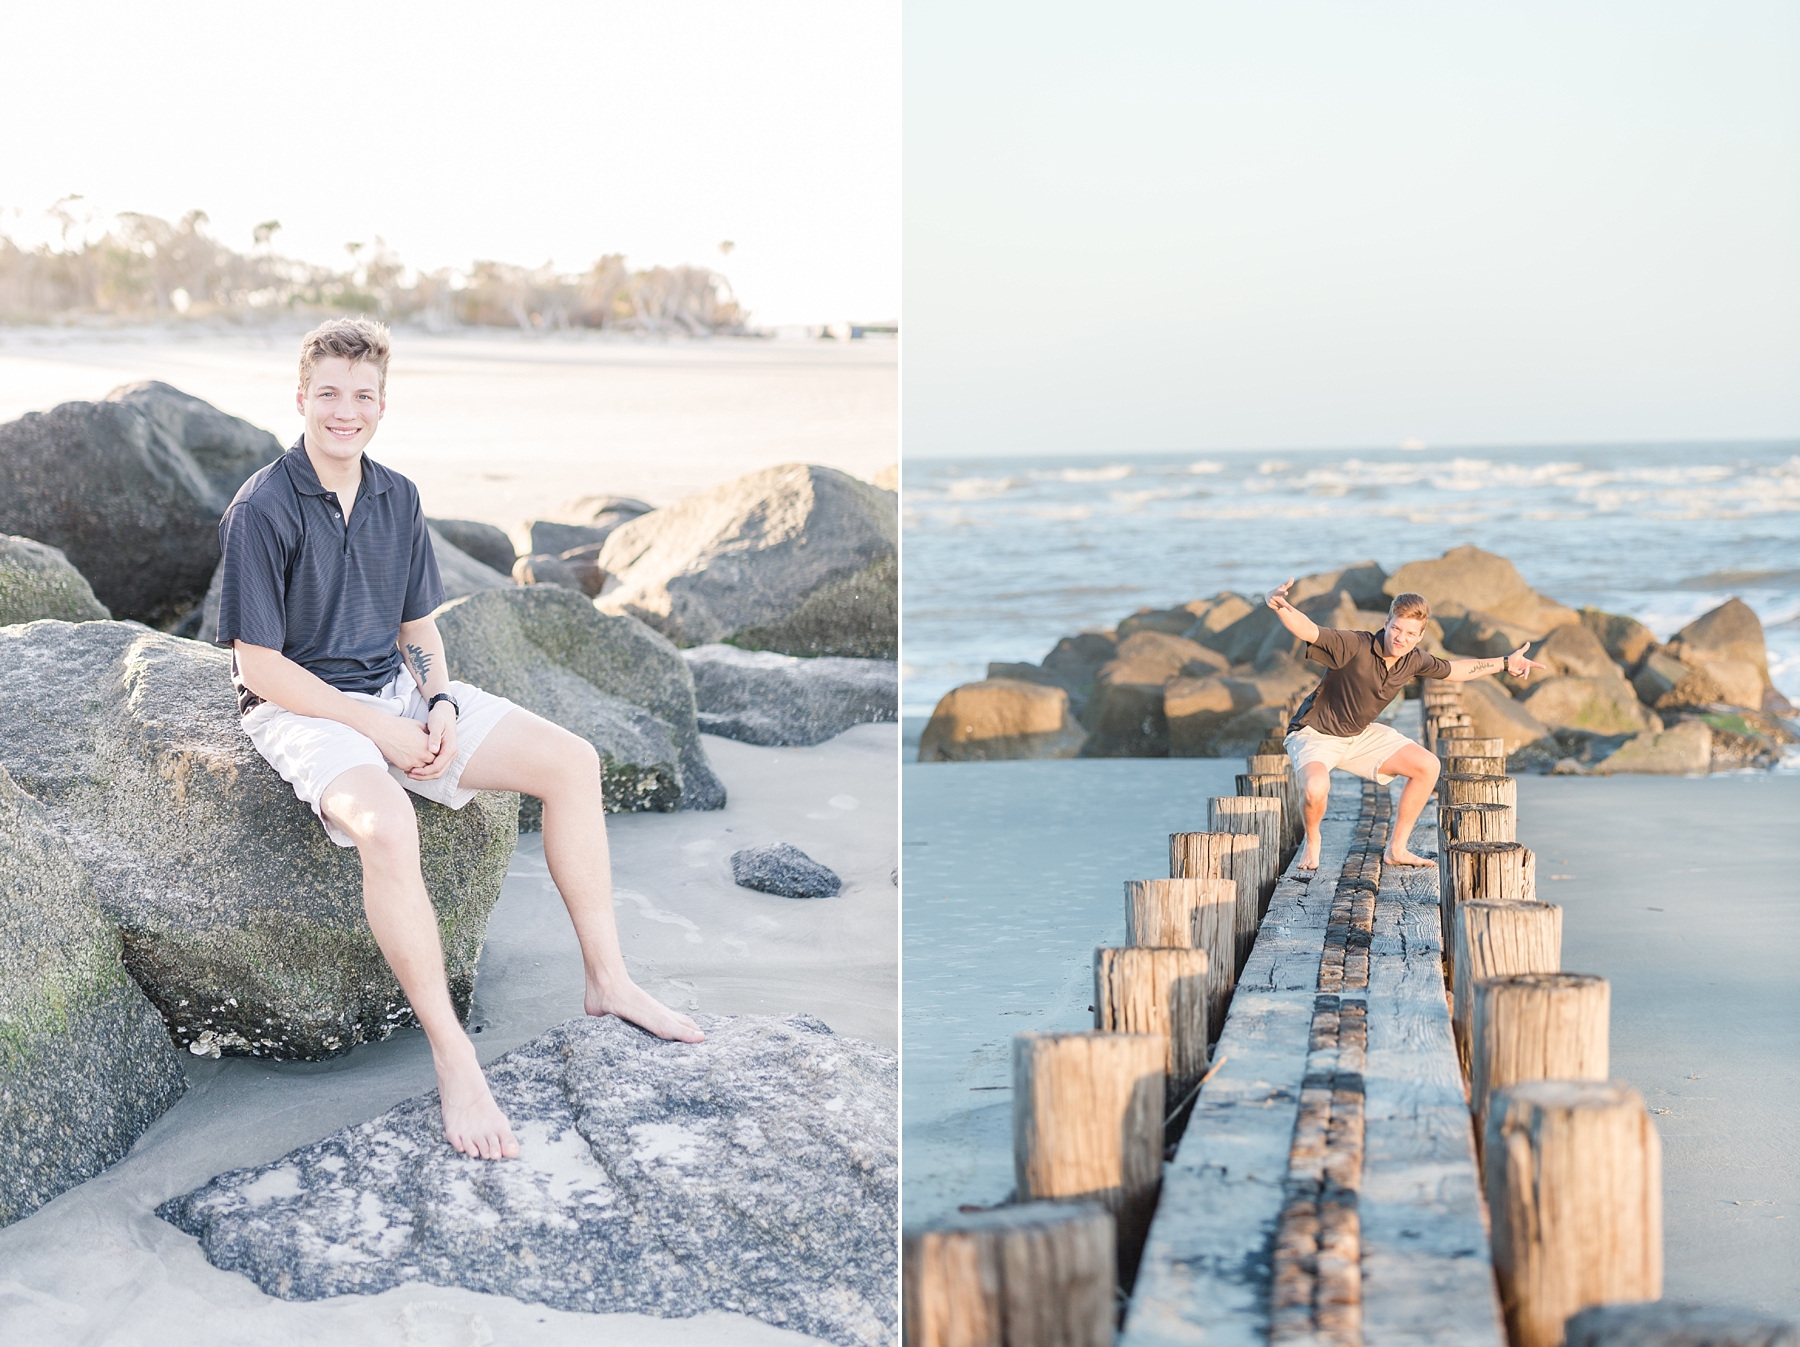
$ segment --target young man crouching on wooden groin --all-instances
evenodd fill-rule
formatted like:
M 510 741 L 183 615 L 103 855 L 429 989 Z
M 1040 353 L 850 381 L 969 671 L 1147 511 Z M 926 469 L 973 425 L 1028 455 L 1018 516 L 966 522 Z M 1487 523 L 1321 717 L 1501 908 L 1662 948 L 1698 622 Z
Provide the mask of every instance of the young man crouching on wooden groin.
M 1309 645 L 1304 656 L 1329 670 L 1289 723 L 1284 743 L 1299 775 L 1303 793 L 1306 843 L 1296 868 L 1316 871 L 1321 853 L 1321 825 L 1328 802 L 1333 767 L 1385 786 L 1398 776 L 1407 780 L 1384 853 L 1384 864 L 1425 867 L 1433 862 L 1412 854 L 1405 844 L 1441 772 L 1436 756 L 1377 718 L 1414 676 L 1463 683 L 1502 670 L 1524 679 L 1532 669 L 1547 667 L 1524 657 L 1525 644 L 1505 658 L 1444 660 L 1417 648 L 1431 611 L 1424 596 L 1408 592 L 1394 597 L 1382 632 L 1323 629 L 1286 601 L 1292 578 L 1269 594 L 1267 603 L 1288 631 Z

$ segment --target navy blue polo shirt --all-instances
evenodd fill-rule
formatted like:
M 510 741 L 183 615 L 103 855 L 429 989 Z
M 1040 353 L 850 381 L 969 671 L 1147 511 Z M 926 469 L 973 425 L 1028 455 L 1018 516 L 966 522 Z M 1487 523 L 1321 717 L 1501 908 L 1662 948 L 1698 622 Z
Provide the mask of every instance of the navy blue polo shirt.
M 400 669 L 399 624 L 428 615 L 444 601 L 441 582 L 416 485 L 363 455 L 361 483 L 346 525 L 336 496 L 320 483 L 301 440 L 280 458 L 245 481 L 219 522 L 223 572 L 216 642 L 229 646 L 234 639 L 277 650 L 342 692 L 377 693 Z M 239 684 L 240 711 L 245 713 L 261 700 Z

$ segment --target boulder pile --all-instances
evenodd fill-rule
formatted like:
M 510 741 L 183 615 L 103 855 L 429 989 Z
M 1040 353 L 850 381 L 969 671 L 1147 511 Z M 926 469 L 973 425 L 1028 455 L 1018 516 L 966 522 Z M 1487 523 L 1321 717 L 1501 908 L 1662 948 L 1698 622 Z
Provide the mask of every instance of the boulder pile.
M 522 1142 L 519 1159 L 499 1164 L 466 1158 L 443 1144 L 437 1095 L 424 1095 L 264 1166 L 228 1173 L 158 1208 L 161 1217 L 196 1237 L 213 1265 L 244 1274 L 271 1296 L 301 1300 L 379 1292 L 411 1281 L 463 1287 L 572 1311 L 686 1317 L 726 1309 L 846 1347 L 884 1347 L 897 1341 L 898 1215 L 897 1058 L 882 1049 L 834 1034 L 818 1020 L 800 1014 L 786 1018 L 699 1016 L 705 1043 L 665 1043 L 615 1018 L 571 1020 L 487 1065 L 486 1077 Z
M 1433 606 L 1422 646 L 1444 658 L 1493 658 L 1523 646 L 1549 670 L 1522 682 L 1497 676 L 1462 685 L 1465 703 L 1481 736 L 1504 738 L 1514 770 L 1587 770 L 1620 754 L 1610 770 L 1666 770 L 1637 763 L 1695 762 L 1702 734 L 1680 725 L 1701 722 L 1711 769 L 1772 764 L 1796 737 L 1792 707 L 1770 683 L 1762 628 L 1753 610 L 1735 597 L 1662 642 L 1632 618 L 1590 609 L 1574 610 L 1534 591 L 1508 559 L 1467 545 L 1388 573 L 1373 560 L 1297 579 L 1287 597 L 1321 627 L 1379 631 L 1393 595 L 1422 593 Z M 1280 735 L 1294 709 L 1324 675 L 1260 597 L 1227 592 L 1168 608 L 1142 608 L 1110 628 L 1063 637 L 1040 663 L 991 663 L 985 680 L 960 686 L 942 698 L 920 741 L 919 761 L 1073 757 L 1229 757 L 1250 754 L 1263 738 Z
M 710 643 L 681 651 L 693 675 L 701 731 L 764 746 L 809 746 L 828 740 L 856 724 L 896 721 L 898 717 L 898 679 L 895 661 L 824 656 L 807 659 L 765 651 L 752 651 Z

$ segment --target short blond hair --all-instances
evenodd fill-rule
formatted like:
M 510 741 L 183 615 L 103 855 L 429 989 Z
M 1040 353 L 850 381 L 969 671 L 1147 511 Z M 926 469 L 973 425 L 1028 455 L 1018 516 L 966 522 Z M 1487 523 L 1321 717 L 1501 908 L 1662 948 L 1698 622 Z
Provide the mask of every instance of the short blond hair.
M 1422 620 L 1429 620 L 1431 611 L 1428 599 L 1417 593 L 1407 592 L 1395 596 L 1390 605 L 1389 614 L 1390 618 L 1406 618 Z
M 372 363 L 378 368 L 378 387 L 385 396 L 385 379 L 391 352 L 389 328 L 384 324 L 371 319 L 341 317 L 328 320 L 311 330 L 302 339 L 299 367 L 300 387 L 305 388 L 316 365 L 321 359 L 337 357 L 346 359 L 353 363 Z

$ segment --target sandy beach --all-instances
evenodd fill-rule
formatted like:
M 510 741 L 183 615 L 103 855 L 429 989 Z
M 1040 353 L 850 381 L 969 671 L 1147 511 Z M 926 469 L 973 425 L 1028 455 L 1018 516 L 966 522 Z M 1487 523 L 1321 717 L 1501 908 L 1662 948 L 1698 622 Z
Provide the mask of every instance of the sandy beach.
M 245 1277 L 210 1267 L 195 1241 L 153 1215 L 155 1205 L 226 1170 L 260 1164 L 434 1087 L 427 1043 L 416 1029 L 329 1062 L 276 1064 L 243 1058 L 187 1059 L 190 1089 L 119 1164 L 0 1232 L 0 1340 L 38 1345 L 212 1341 L 290 1347 L 322 1342 L 476 1347 L 488 1343 L 770 1344 L 814 1341 L 741 1316 L 714 1313 L 688 1320 L 582 1315 L 455 1289 L 411 1284 L 377 1296 L 290 1303 L 265 1296 Z M 814 1014 L 839 1033 L 896 1047 L 895 728 L 861 725 L 813 748 L 761 748 L 707 735 L 705 749 L 731 796 L 720 812 L 616 815 L 609 819 L 620 930 L 634 977 L 672 1004 L 709 1013 Z M 470 1024 L 483 1059 L 490 1059 L 582 1011 L 579 949 L 544 865 L 540 835 L 522 837 L 487 931 Z M 740 846 L 790 841 L 840 874 L 845 887 L 837 899 L 788 900 L 735 887 L 726 858 Z
M 1611 1073 L 1636 1085 L 1655 1114 L 1664 1145 L 1666 1297 L 1800 1315 L 1793 1269 L 1800 1261 L 1800 1181 L 1792 1164 L 1800 1095 L 1791 1031 L 1800 1000 L 1790 955 L 1800 937 L 1800 890 L 1784 840 L 1800 810 L 1800 779 L 1788 774 L 1747 773 L 1701 778 L 1519 778 L 1520 839 L 1537 851 L 1544 897 L 1565 907 L 1564 967 L 1611 979 Z M 904 765 L 905 938 L 904 1221 L 911 1227 L 967 1203 L 994 1204 L 1011 1190 L 1010 1038 L 1016 1031 L 1090 1029 L 1092 947 L 1122 939 L 1121 880 L 1166 874 L 1165 833 L 1195 826 L 1212 794 L 1232 794 L 1237 759 L 1136 759 Z
M 634 496 L 659 506 L 765 466 L 796 461 L 824 464 L 869 479 L 898 459 L 897 343 L 740 339 L 669 341 L 574 335 L 539 337 L 493 330 L 445 335 L 396 331 L 385 417 L 371 455 L 417 481 L 431 516 L 480 519 L 513 532 L 527 518 L 564 518 L 570 501 L 590 493 Z M 205 329 L 12 329 L 0 333 L 0 422 L 69 400 L 96 400 L 121 383 L 160 379 L 273 432 L 286 446 L 300 431 L 293 398 L 301 326 L 224 333 Z

